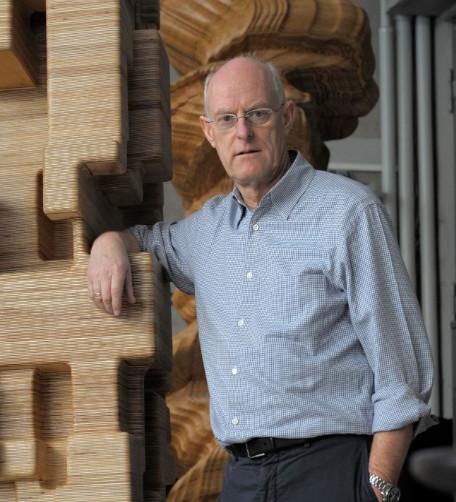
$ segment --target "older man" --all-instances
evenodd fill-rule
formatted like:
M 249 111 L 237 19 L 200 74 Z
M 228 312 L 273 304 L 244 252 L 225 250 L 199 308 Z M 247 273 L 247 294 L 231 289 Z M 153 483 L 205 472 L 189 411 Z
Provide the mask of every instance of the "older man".
M 343 177 L 314 170 L 298 152 L 287 150 L 286 135 L 293 121 L 294 103 L 285 101 L 280 81 L 275 68 L 245 56 L 228 61 L 206 80 L 205 115 L 200 118 L 203 131 L 235 185 L 231 194 L 210 199 L 201 210 L 175 224 L 158 223 L 153 227 L 138 226 L 121 233 L 111 232 L 101 235 L 93 245 L 89 269 L 89 292 L 96 303 L 115 315 L 119 314 L 123 289 L 129 301 L 134 302 L 128 253 L 140 250 L 154 252 L 178 288 L 196 296 L 200 340 L 210 394 L 211 422 L 216 439 L 233 454 L 226 468 L 221 501 L 351 502 L 400 499 L 396 485 L 416 424 L 424 429 L 431 416 L 427 403 L 432 383 L 432 360 L 419 309 L 383 206 L 367 188 Z

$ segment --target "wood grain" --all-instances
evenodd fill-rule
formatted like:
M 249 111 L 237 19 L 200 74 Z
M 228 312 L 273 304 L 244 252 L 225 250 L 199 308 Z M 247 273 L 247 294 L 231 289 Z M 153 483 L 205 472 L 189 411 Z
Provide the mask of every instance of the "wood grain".
M 169 287 L 157 262 L 144 252 L 131 256 L 137 304 L 123 306 L 122 316 L 116 318 L 99 310 L 88 297 L 86 277 L 90 244 L 102 231 L 125 228 L 136 215 L 153 224 L 160 215 L 163 203 L 162 181 L 170 176 L 169 103 L 167 58 L 156 29 L 135 30 L 136 3 L 132 0 L 70 2 L 62 0 L 47 1 L 47 24 L 33 27 L 30 46 L 36 69 L 33 88 L 8 89 L 0 72 L 0 220 L 1 224 L 0 257 L 0 500 L 11 502 L 73 502 L 90 501 L 149 502 L 165 500 L 165 486 L 174 483 L 175 471 L 170 445 L 170 418 L 164 395 L 169 387 L 172 360 Z M 22 28 L 4 14 L 8 0 L 0 3 L 0 40 Z M 20 2 L 28 14 L 46 7 L 42 1 Z M 144 2 L 158 12 L 158 3 Z

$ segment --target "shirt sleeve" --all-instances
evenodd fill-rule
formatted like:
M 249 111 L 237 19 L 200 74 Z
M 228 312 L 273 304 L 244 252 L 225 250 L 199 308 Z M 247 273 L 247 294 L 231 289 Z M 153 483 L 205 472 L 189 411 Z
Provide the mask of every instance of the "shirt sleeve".
M 374 375 L 374 386 L 372 398 L 374 409 L 372 432 L 394 430 L 409 424 L 419 422 L 416 430 L 422 431 L 434 423 L 428 403 L 433 383 L 433 364 L 430 346 L 426 333 L 419 305 L 412 285 L 407 274 L 390 221 L 382 205 L 377 202 L 371 202 L 363 207 L 353 220 L 343 246 L 345 282 L 350 318 Z
M 159 262 L 167 272 L 171 281 L 180 289 L 187 294 L 194 294 L 194 283 L 192 261 L 192 254 L 195 247 L 194 242 L 197 237 L 198 217 L 198 212 L 182 220 L 174 223 L 159 222 L 152 226 L 138 225 L 129 228 L 128 231 L 136 237 L 140 250 L 152 253 L 156 256 Z

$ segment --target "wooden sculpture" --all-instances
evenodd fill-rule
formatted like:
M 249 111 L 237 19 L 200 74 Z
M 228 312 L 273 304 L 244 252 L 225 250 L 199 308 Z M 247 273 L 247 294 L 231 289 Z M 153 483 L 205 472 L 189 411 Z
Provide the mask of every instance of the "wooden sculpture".
M 273 62 L 282 74 L 286 97 L 295 101 L 297 109 L 294 125 L 288 139 L 290 146 L 297 148 L 316 168 L 325 169 L 330 156 L 323 142 L 348 136 L 355 130 L 359 116 L 366 114 L 376 103 L 378 92 L 373 80 L 374 58 L 370 42 L 369 24 L 365 12 L 349 0 L 187 0 L 161 0 L 161 31 L 172 65 L 184 76 L 171 87 L 174 172 L 173 183 L 179 193 L 188 214 L 200 208 L 208 198 L 218 193 L 227 193 L 232 187 L 215 152 L 205 139 L 200 129 L 198 118 L 203 112 L 203 86 L 206 75 L 227 59 L 242 54 L 251 54 L 262 60 Z M 226 454 L 215 442 L 211 435 L 207 415 L 208 401 L 200 359 L 193 353 L 199 351 L 195 321 L 196 316 L 194 299 L 177 291 L 172 301 L 190 326 L 180 334 L 174 348 L 173 386 L 168 401 L 171 412 L 173 447 L 176 453 L 179 481 L 171 491 L 169 499 L 174 502 L 216 500 L 221 487 Z
M 87 297 L 86 274 L 89 243 L 103 230 L 124 228 L 134 222 L 152 223 L 161 217 L 162 182 L 170 177 L 170 125 L 168 63 L 158 32 L 158 0 L 0 0 L 0 204 L 1 231 L 0 248 L 0 502 L 80 502 L 165 501 L 165 486 L 174 483 L 175 473 L 169 447 L 169 413 L 164 399 L 171 368 L 171 343 L 168 286 L 152 256 L 140 253 L 132 257 L 137 304 L 125 307 L 119 319 L 99 311 Z

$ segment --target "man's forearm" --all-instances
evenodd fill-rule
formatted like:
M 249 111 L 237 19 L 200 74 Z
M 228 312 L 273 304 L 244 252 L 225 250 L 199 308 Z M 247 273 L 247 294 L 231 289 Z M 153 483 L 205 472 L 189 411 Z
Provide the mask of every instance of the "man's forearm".
M 391 482 L 396 485 L 413 437 L 413 424 L 411 424 L 399 429 L 390 431 L 378 432 L 374 434 L 369 461 L 369 472 L 374 473 L 383 479 Z
M 135 253 L 140 251 L 139 244 L 136 238 L 133 234 L 126 230 L 122 231 L 109 231 L 102 234 L 98 237 L 94 243 L 94 246 L 103 243 L 103 246 L 115 245 L 115 243 L 121 241 L 124 245 L 127 253 Z

